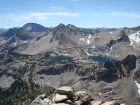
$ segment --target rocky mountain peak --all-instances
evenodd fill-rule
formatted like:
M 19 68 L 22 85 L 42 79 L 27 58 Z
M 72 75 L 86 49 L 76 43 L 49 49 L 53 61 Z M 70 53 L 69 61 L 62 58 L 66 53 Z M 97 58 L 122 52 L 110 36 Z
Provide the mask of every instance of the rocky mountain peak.
M 118 38 L 118 42 L 130 42 L 129 38 L 125 33 L 124 31 L 121 31 L 121 36 L 119 40 Z
M 54 34 L 58 33 L 56 32 L 62 32 L 60 33 L 64 32 L 65 28 L 65 25 L 61 23 L 53 29 Z
M 138 26 L 130 29 L 134 30 L 132 31 L 139 31 L 140 30 L 140 26 Z
M 35 23 L 28 23 L 24 25 L 21 29 L 21 30 L 25 30 L 31 32 L 40 32 L 48 30 L 43 26 L 39 24 Z
M 77 27 L 71 24 L 68 24 L 66 27 L 73 29 L 76 29 Z
M 54 28 L 64 28 L 66 26 L 64 24 L 60 23 L 59 25 Z

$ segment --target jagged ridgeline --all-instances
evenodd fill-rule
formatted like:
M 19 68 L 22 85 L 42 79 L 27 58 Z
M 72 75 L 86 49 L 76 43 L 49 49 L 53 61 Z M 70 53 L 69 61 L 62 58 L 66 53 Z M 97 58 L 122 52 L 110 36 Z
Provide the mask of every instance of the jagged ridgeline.
M 12 28 L 8 30 L 3 30 L 1 35 L 0 33 L 0 52 L 2 53 L 7 50 L 11 52 L 16 52 L 22 54 L 29 54 L 31 55 L 38 54 L 46 52 L 50 52 L 52 51 L 60 55 L 66 55 L 80 59 L 81 58 L 86 58 L 86 57 L 91 55 L 98 56 L 98 55 L 103 56 L 107 56 L 111 58 L 119 59 L 120 60 L 124 59 L 127 55 L 139 55 L 140 51 L 139 52 L 140 45 L 139 47 L 140 35 L 140 27 L 128 28 L 126 27 L 117 29 L 115 28 L 85 28 L 76 27 L 76 26 L 70 24 L 66 25 L 62 24 L 62 23 L 57 26 L 52 28 L 48 28 L 36 23 L 27 23 L 22 27 L 16 28 Z

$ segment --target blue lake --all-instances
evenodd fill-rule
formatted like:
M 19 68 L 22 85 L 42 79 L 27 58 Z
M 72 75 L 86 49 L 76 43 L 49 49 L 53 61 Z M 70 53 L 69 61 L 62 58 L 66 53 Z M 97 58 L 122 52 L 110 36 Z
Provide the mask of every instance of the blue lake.
M 60 56 L 51 56 L 47 57 L 47 60 L 59 60 L 57 61 L 62 60 L 72 60 L 72 57 L 63 55 L 58 55 Z
M 102 56 L 88 56 L 87 60 L 88 59 L 92 59 L 101 63 L 104 64 L 108 61 L 110 61 L 114 63 L 118 60 L 116 60 L 108 57 Z
M 114 63 L 118 60 L 116 60 L 108 57 L 102 56 L 88 56 L 87 59 L 92 59 L 101 63 L 104 64 L 108 61 L 110 61 Z M 57 55 L 55 56 L 51 56 L 47 57 L 47 60 L 55 60 L 59 61 L 64 60 L 72 60 L 73 58 L 69 56 L 61 55 Z

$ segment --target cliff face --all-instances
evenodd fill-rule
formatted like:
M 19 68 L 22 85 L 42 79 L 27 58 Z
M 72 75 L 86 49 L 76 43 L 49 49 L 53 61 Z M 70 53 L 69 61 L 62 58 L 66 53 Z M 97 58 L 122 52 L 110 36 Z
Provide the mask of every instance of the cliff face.
M 99 68 L 100 69 L 96 72 L 97 80 L 97 81 L 101 81 L 112 82 L 115 80 L 120 79 L 123 77 L 129 77 L 132 70 L 134 70 L 136 67 L 136 56 L 132 55 L 128 55 L 124 60 L 120 61 L 117 61 L 114 65 L 113 63 L 109 61 L 105 63 L 104 68 L 107 68 L 105 69 L 101 69 Z

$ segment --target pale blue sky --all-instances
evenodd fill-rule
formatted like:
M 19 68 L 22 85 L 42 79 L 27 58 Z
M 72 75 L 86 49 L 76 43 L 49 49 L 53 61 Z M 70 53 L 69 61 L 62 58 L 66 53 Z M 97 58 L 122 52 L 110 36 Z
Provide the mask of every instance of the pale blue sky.
M 47 27 L 56 26 L 60 23 L 67 24 L 72 24 L 79 27 L 91 28 L 92 27 L 96 28 L 97 27 L 112 27 L 116 28 L 125 27 L 132 27 L 139 26 L 140 24 L 140 0 L 0 0 L 0 28 L 20 27 L 27 23 L 32 22 L 37 23 L 43 25 Z

